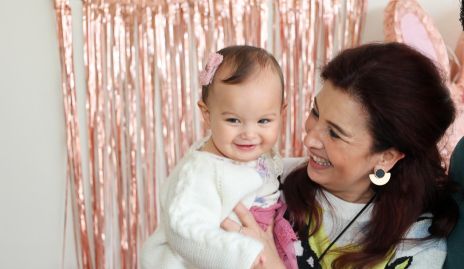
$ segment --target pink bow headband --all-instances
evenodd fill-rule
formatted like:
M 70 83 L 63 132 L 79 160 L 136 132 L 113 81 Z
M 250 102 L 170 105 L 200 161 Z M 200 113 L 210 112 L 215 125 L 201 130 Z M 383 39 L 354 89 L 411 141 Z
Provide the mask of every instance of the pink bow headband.
M 209 85 L 212 81 L 215 73 L 217 70 L 219 65 L 222 63 L 223 59 L 223 55 L 222 55 L 218 53 L 212 53 L 209 57 L 208 61 L 205 67 L 205 69 L 200 72 L 199 79 L 201 86 L 205 86 Z

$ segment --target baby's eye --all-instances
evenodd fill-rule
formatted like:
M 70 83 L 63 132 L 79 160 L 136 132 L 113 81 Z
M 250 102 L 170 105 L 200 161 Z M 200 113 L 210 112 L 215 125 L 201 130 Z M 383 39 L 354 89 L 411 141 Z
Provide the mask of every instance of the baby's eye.
M 269 119 L 260 119 L 258 122 L 258 124 L 266 124 L 271 122 L 271 120 Z
M 240 120 L 236 118 L 227 118 L 226 121 L 227 122 L 231 123 L 236 124 L 240 123 Z

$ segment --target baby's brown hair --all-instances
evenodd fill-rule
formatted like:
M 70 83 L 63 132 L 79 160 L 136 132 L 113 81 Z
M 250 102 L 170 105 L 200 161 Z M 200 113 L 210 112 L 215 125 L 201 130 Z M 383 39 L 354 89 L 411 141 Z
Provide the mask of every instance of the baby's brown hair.
M 238 45 L 226 47 L 218 51 L 217 53 L 223 56 L 222 62 L 217 69 L 211 82 L 207 85 L 202 85 L 202 100 L 205 104 L 209 93 L 214 84 L 215 76 L 222 68 L 227 67 L 231 69 L 230 75 L 226 78 L 222 80 L 223 83 L 228 84 L 238 84 L 244 82 L 260 68 L 265 68 L 269 67 L 278 74 L 281 82 L 282 90 L 282 103 L 284 96 L 284 83 L 283 74 L 280 66 L 274 56 L 265 50 L 257 47 L 245 45 Z

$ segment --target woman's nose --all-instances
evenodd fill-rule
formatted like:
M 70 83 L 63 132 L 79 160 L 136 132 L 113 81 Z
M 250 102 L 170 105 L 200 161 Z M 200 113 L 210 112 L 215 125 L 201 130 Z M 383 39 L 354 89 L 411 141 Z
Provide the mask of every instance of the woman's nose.
M 304 138 L 304 145 L 308 148 L 322 148 L 323 146 L 323 144 L 321 138 L 321 130 L 318 129 L 317 126 L 313 126 L 313 128 L 310 128 L 307 132 L 306 136 Z

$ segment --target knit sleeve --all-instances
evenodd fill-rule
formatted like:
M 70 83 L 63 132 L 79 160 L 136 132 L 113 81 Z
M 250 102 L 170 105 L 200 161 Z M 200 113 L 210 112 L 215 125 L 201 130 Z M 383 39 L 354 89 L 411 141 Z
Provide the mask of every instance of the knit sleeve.
M 170 247 L 191 264 L 199 268 L 214 268 L 221 269 L 250 268 L 262 249 L 262 244 L 253 239 L 234 232 L 226 232 L 220 228 L 221 218 L 221 196 L 215 181 L 216 171 L 211 163 L 192 162 L 179 171 L 177 182 L 169 192 L 167 205 L 164 216 L 167 221 L 166 236 Z

